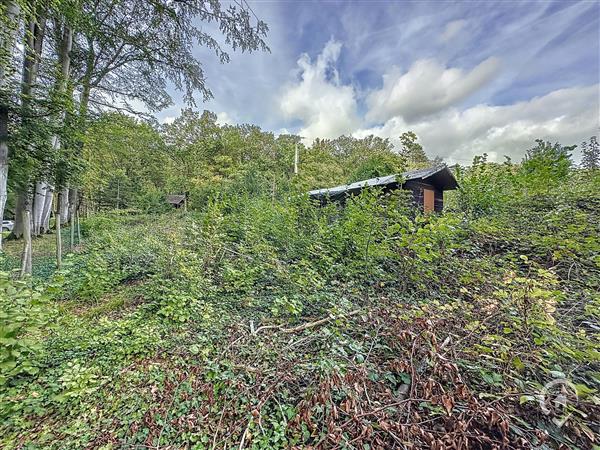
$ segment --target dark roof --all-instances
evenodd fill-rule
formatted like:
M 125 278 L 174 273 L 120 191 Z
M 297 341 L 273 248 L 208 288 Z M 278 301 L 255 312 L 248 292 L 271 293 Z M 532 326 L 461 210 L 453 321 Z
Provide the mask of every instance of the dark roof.
M 179 204 L 185 201 L 185 195 L 179 195 L 175 194 L 173 195 L 167 195 L 167 197 L 166 199 L 168 203 L 173 204 Z
M 443 165 L 434 167 L 405 172 L 401 174 L 405 182 L 406 181 L 413 181 L 426 180 L 443 190 L 453 190 L 457 188 L 458 184 L 453 174 L 447 166 Z
M 458 185 L 451 171 L 445 166 L 438 166 L 425 169 L 414 170 L 396 174 L 364 180 L 345 185 L 342 185 L 330 188 L 326 188 L 309 191 L 308 193 L 311 198 L 321 199 L 327 197 L 334 200 L 346 195 L 360 192 L 364 187 L 397 187 L 399 181 L 405 182 L 410 181 L 429 181 L 443 190 L 450 190 L 455 189 Z

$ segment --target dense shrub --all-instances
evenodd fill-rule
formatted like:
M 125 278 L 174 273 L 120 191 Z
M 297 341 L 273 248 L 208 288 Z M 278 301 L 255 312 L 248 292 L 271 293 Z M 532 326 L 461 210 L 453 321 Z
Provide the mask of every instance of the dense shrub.
M 3 305 L 3 321 L 21 324 L 14 341 L 7 334 L 1 410 L 3 442 L 8 449 L 26 442 L 52 448 L 100 447 L 104 444 L 238 449 L 242 440 L 255 448 L 326 447 L 349 445 L 392 447 L 398 438 L 419 448 L 452 445 L 444 436 L 457 437 L 476 448 L 543 446 L 591 448 L 597 426 L 600 359 L 597 323 L 600 319 L 599 175 L 570 169 L 564 175 L 562 156 L 547 150 L 531 153 L 528 165 L 486 163 L 484 159 L 460 173 L 461 188 L 444 214 L 423 215 L 408 207 L 405 193 L 384 197 L 370 191 L 339 204 L 317 206 L 302 194 L 280 199 L 243 192 L 240 184 L 233 193 L 208 196 L 205 209 L 186 214 L 175 211 L 160 216 L 119 214 L 97 216 L 84 223 L 87 239 L 82 251 L 68 258 L 50 288 L 0 279 L 11 297 Z M 553 380 L 568 380 L 569 408 L 554 419 L 568 419 L 560 428 L 539 408 L 539 396 Z M 546 165 L 558 163 L 553 183 L 543 184 Z M 50 304 L 65 312 L 58 323 Z M 50 333 L 47 322 L 61 325 Z
M 10 384 L 13 379 L 22 374 L 36 375 L 39 370 L 38 364 L 43 347 L 40 337 L 44 335 L 50 325 L 56 317 L 56 311 L 49 299 L 46 289 L 33 287 L 26 281 L 17 281 L 13 279 L 5 272 L 0 272 L 0 388 L 5 385 Z

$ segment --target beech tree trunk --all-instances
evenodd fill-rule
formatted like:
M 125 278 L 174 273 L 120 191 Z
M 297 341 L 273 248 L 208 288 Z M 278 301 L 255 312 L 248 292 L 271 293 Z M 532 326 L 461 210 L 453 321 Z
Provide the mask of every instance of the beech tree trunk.
M 69 218 L 69 188 L 65 188 L 61 190 L 58 204 L 59 208 L 60 216 L 60 224 L 63 225 L 67 223 Z
M 24 36 L 25 40 L 24 44 L 25 52 L 23 61 L 23 65 L 21 89 L 21 122 L 22 126 L 27 126 L 31 114 L 30 107 L 33 86 L 37 79 L 42 50 L 46 24 L 46 20 L 45 16 L 41 15 L 32 14 L 27 21 L 24 32 Z M 20 238 L 26 233 L 31 231 L 31 223 L 24 223 L 25 219 L 31 220 L 31 200 L 29 194 L 30 180 L 23 180 L 18 196 L 23 197 L 21 205 L 24 209 L 19 210 L 18 206 L 15 216 L 15 225 L 12 234 L 15 238 Z M 26 239 L 31 239 L 30 234 Z M 23 213 L 28 210 L 29 214 Z
M 65 94 L 66 92 L 70 69 L 70 53 L 72 48 L 73 34 L 72 29 L 65 23 L 63 27 L 61 39 L 57 47 L 58 59 L 60 66 L 60 74 L 55 83 L 55 89 L 59 95 Z M 68 188 L 63 186 L 62 192 L 57 193 L 57 209 L 60 213 L 57 217 L 57 223 L 59 226 L 67 223 L 69 219 L 69 201 Z M 61 147 L 59 136 L 53 136 L 52 143 L 55 153 L 59 151 Z M 61 180 L 68 178 L 68 174 L 64 174 L 56 173 L 57 184 L 63 184 Z M 60 119 L 64 124 L 66 113 L 64 110 L 61 115 Z M 56 27 L 60 27 L 60 23 L 57 23 Z M 61 185 L 56 188 L 60 189 Z
M 15 221 L 13 229 L 11 232 L 11 237 L 15 239 L 22 239 L 24 231 L 24 227 L 23 214 L 25 210 L 27 193 L 25 192 L 18 192 L 17 195 L 15 207 Z
M 32 234 L 35 236 L 39 236 L 42 231 L 42 226 L 43 216 L 46 199 L 46 194 L 48 189 L 48 185 L 45 181 L 35 182 L 34 198 L 33 202 L 32 219 Z
M 44 206 L 42 214 L 41 227 L 41 233 L 48 233 L 50 230 L 50 219 L 52 208 L 53 199 L 54 193 L 53 194 L 54 189 L 52 185 L 47 185 L 46 195 L 44 201 Z
M 19 4 L 12 0 L 1 0 L 1 4 L 6 15 L 4 22 L 7 28 L 4 33 L 0 35 L 0 224 L 3 219 L 7 196 L 8 162 L 8 131 L 9 109 L 9 102 L 8 81 L 11 74 L 11 57 L 15 45 L 16 33 L 18 26 L 18 17 L 20 13 Z M 0 229 L 0 252 L 2 249 L 2 234 Z

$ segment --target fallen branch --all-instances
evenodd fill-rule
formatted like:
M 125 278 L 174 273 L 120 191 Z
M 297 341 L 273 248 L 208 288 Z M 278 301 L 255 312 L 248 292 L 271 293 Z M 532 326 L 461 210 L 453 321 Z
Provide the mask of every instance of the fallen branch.
M 290 328 L 283 328 L 283 325 L 269 325 L 258 327 L 252 334 L 256 335 L 259 331 L 263 331 L 269 329 L 275 329 L 284 333 L 294 333 L 318 326 L 328 322 L 342 318 L 354 316 L 360 312 L 360 310 L 355 310 L 348 313 L 329 317 L 325 318 L 312 322 L 308 322 L 298 326 Z

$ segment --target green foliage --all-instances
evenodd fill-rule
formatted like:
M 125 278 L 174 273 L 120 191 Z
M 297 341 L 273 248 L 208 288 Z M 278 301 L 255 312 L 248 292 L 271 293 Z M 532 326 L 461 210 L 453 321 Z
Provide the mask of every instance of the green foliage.
M 600 145 L 598 142 L 598 136 L 591 136 L 588 143 L 584 141 L 581 145 L 582 155 L 582 159 L 581 164 L 583 168 L 587 170 L 594 171 L 600 169 Z
M 164 170 L 167 160 L 163 150 L 160 135 L 149 125 L 122 114 L 114 113 L 104 115 L 90 124 L 85 137 L 83 156 L 86 162 L 86 169 L 82 176 L 82 185 L 90 201 L 99 207 L 115 209 L 133 207 L 139 207 L 146 211 L 159 211 L 165 207 L 164 196 L 156 193 L 166 185 L 166 174 Z
M 279 200 L 311 189 L 397 173 L 405 171 L 406 159 L 397 153 L 389 140 L 371 136 L 360 139 L 346 136 L 331 140 L 316 140 L 311 147 L 305 147 L 298 136 L 282 135 L 277 137 L 252 125 L 219 125 L 215 114 L 207 111 L 201 113 L 185 108 L 174 121 L 157 127 L 121 114 L 104 114 L 91 123 L 85 138 L 84 157 L 86 164 L 82 179 L 94 207 L 99 209 L 130 208 L 150 213 L 164 212 L 167 207 L 165 197 L 169 194 L 187 194 L 189 208 L 198 210 L 204 208 L 212 197 L 267 196 Z M 293 174 L 295 149 L 299 152 L 299 174 Z
M 421 169 L 436 165 L 429 159 L 420 143 L 418 143 L 418 137 L 413 131 L 404 132 L 400 137 L 400 141 L 402 146 L 399 153 L 402 158 L 406 161 L 407 168 L 410 170 Z
M 376 177 L 385 176 L 402 172 L 405 166 L 404 161 L 400 156 L 390 152 L 390 153 L 375 154 L 361 164 L 351 176 L 348 181 L 350 183 Z
M 523 187 L 527 189 L 537 189 L 542 192 L 546 190 L 546 185 L 553 185 L 564 180 L 568 176 L 570 167 L 572 165 L 570 152 L 577 146 L 563 147 L 559 143 L 551 144 L 550 142 L 536 139 L 537 146 L 527 151 L 526 155 L 521 166 L 521 171 Z
M 478 217 L 498 213 L 512 195 L 512 181 L 516 168 L 509 159 L 504 164 L 491 163 L 487 162 L 487 153 L 482 156 L 476 156 L 468 169 L 456 168 L 456 178 L 460 185 L 460 189 L 455 193 L 451 193 L 447 207 L 465 212 L 472 217 Z
M 43 350 L 43 346 L 39 336 L 45 332 L 56 317 L 56 312 L 45 289 L 31 287 L 29 281 L 13 281 L 7 272 L 0 272 L 0 388 L 22 375 L 36 375 L 39 371 L 39 357 Z
M 385 195 L 369 190 L 340 204 L 317 205 L 293 190 L 320 176 L 316 171 L 292 181 L 283 196 L 283 173 L 275 191 L 260 170 L 264 161 L 232 166 L 227 158 L 214 187 L 199 184 L 195 211 L 145 215 L 125 212 L 97 215 L 83 223 L 86 245 L 70 258 L 49 286 L 39 287 L 42 298 L 61 309 L 61 326 L 51 332 L 23 332 L 40 348 L 29 354 L 37 373 L 20 372 L 10 376 L 7 389 L 0 391 L 3 445 L 8 448 L 24 445 L 52 448 L 98 447 L 102 441 L 124 446 L 239 448 L 242 439 L 249 448 L 271 448 L 348 445 L 393 447 L 396 442 L 390 430 L 418 448 L 431 448 L 426 434 L 438 430 L 466 439 L 506 439 L 507 445 L 519 448 L 524 441 L 536 446 L 590 448 L 597 419 L 600 357 L 597 324 L 600 319 L 599 181 L 597 172 L 574 169 L 560 147 L 543 145 L 522 163 L 495 164 L 479 157 L 471 168 L 458 168 L 460 188 L 443 214 L 423 215 L 410 208 L 406 191 Z M 569 419 L 560 429 L 538 408 L 538 397 L 548 383 L 563 377 L 579 398 L 569 398 Z M 315 169 L 321 155 L 348 162 L 366 142 L 347 138 L 302 150 Z M 350 172 L 344 164 L 335 165 L 334 175 L 342 179 Z M 220 142 L 203 137 L 206 147 L 221 153 Z M 291 156 L 296 142 L 279 141 L 287 156 Z M 239 131 L 226 127 L 227 139 L 234 142 Z M 357 419 L 372 429 L 367 435 L 354 423 Z M 267 138 L 251 128 L 243 130 L 250 135 Z M 379 147 L 365 161 L 387 151 Z

